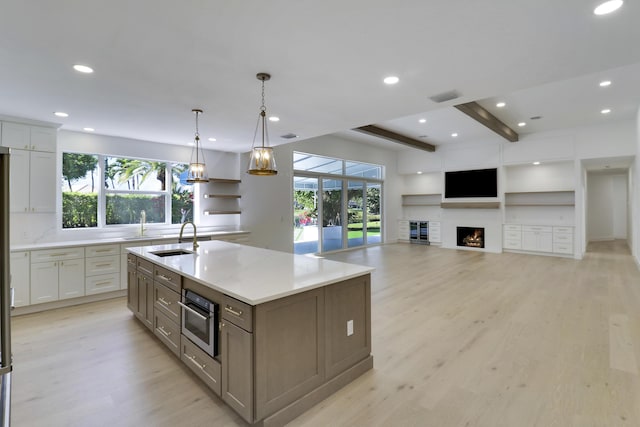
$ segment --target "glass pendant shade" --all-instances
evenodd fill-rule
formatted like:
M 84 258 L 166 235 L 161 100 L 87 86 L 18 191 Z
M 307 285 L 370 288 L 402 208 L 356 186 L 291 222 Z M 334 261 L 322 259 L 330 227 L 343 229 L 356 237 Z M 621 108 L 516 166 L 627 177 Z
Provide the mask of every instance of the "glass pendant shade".
M 275 158 L 273 154 L 273 149 L 270 147 L 254 147 L 251 152 L 251 156 L 247 173 L 254 175 L 276 175 L 277 173 Z
M 264 82 L 270 79 L 270 75 L 266 73 L 258 73 L 256 77 L 262 82 L 262 103 L 254 136 L 250 158 L 247 170 L 247 174 L 262 176 L 268 176 L 277 175 L 277 169 L 273 149 L 269 146 L 268 139 L 268 135 L 266 119 L 266 112 L 264 90 Z M 261 136 L 262 144 L 258 147 L 255 146 L 256 138 L 259 126 L 261 129 Z
M 202 110 L 196 109 L 191 110 L 196 114 L 196 131 L 194 139 L 194 147 L 191 156 L 191 160 L 189 164 L 187 180 L 188 183 L 204 183 L 209 181 L 205 162 L 204 153 L 200 144 L 200 140 L 198 128 L 198 118 L 199 114 L 202 114 Z

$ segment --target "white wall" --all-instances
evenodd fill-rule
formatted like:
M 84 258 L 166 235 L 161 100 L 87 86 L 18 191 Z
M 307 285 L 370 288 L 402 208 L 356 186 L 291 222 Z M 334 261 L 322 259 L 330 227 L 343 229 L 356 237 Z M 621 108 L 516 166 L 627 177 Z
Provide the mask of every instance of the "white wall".
M 242 179 L 242 213 L 241 218 L 242 226 L 251 232 L 250 241 L 252 245 L 289 252 L 293 252 L 293 219 L 292 215 L 293 197 L 292 191 L 293 175 L 293 152 L 297 151 L 382 165 L 386 168 L 383 192 L 383 202 L 384 240 L 396 242 L 397 236 L 397 221 L 400 215 L 400 190 L 402 186 L 401 180 L 397 173 L 395 152 L 376 148 L 368 145 L 346 140 L 333 136 L 324 136 L 274 147 L 278 170 L 278 176 L 266 177 L 244 175 Z M 249 156 L 243 155 L 241 166 L 245 166 Z

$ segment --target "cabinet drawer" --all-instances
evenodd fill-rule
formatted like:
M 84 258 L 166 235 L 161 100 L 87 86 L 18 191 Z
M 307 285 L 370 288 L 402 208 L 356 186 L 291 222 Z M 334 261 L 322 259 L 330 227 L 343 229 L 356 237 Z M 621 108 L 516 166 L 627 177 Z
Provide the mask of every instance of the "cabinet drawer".
M 504 235 L 505 242 L 507 239 L 512 240 L 521 240 L 522 236 L 522 235 L 521 231 L 519 231 L 505 230 Z
M 71 247 L 67 248 L 53 249 L 43 250 L 39 250 L 31 251 L 31 263 L 44 262 L 66 260 L 84 258 L 85 254 L 83 247 Z
M 556 233 L 566 233 L 573 234 L 573 227 L 566 227 L 554 226 L 553 228 L 553 232 Z
M 544 232 L 551 233 L 553 229 L 551 226 L 537 226 L 523 225 L 522 227 L 522 231 L 525 232 Z
M 110 274 L 107 274 L 91 276 L 85 279 L 85 294 L 90 295 L 119 290 L 120 288 L 120 277 L 119 273 L 114 273 Z
M 435 222 L 429 221 L 428 225 L 430 233 L 435 231 L 439 232 L 441 228 L 440 226 L 440 222 Z
M 505 239 L 503 245 L 505 249 L 522 249 L 522 243 L 521 239 Z
M 553 239 L 554 243 L 563 243 L 572 244 L 573 242 L 573 234 L 567 233 L 558 233 L 554 232 L 553 235 Z
M 504 224 L 504 231 L 512 231 L 521 232 L 522 230 L 522 226 L 518 224 Z
M 558 253 L 568 254 L 572 254 L 573 252 L 573 246 L 572 244 L 560 243 L 554 243 L 553 246 L 553 252 Z
M 120 254 L 120 245 L 117 244 L 113 245 L 103 245 L 89 246 L 85 249 L 86 257 L 94 257 L 103 256 L 116 255 Z
M 154 306 L 157 311 L 161 311 L 175 323 L 180 324 L 180 316 L 181 314 L 180 307 L 177 302 L 180 301 L 180 294 L 174 291 L 161 283 L 155 282 L 154 285 Z
M 153 277 L 154 264 L 151 262 L 138 257 L 136 257 L 137 269 L 140 272 L 149 276 L 149 277 Z
M 179 293 L 181 290 L 181 275 L 177 273 L 156 265 L 154 265 L 154 280 L 167 286 L 175 291 Z
M 181 335 L 181 352 L 180 357 L 183 362 L 211 389 L 219 396 L 221 395 L 221 367 L 219 362 L 209 356 L 189 340 Z
M 222 314 L 222 318 L 227 320 L 239 327 L 249 332 L 252 332 L 252 306 L 225 295 L 221 309 Z
M 105 256 L 89 258 L 85 258 L 85 271 L 87 276 L 100 275 L 112 273 L 116 273 L 120 272 L 120 259 L 118 255 L 113 255 L 109 256 Z
M 154 312 L 154 324 L 153 330 L 155 335 L 178 357 L 180 357 L 180 331 L 178 326 L 166 316 L 160 312 Z

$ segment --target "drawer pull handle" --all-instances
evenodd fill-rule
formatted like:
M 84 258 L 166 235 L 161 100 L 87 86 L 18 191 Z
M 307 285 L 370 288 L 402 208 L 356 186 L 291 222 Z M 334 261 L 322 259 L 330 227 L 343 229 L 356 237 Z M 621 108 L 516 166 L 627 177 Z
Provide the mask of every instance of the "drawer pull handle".
M 166 337 L 170 337 L 172 333 L 165 330 L 163 326 L 161 326 L 157 329 Z
M 158 301 L 164 305 L 166 306 L 170 306 L 172 303 L 170 301 L 166 301 L 163 297 L 159 297 L 161 298 L 158 298 Z
M 108 267 L 112 265 L 111 263 L 103 263 L 99 264 L 96 264 L 95 267 L 97 268 L 104 267 Z
M 197 316 L 199 318 L 204 321 L 208 321 L 209 319 L 209 317 L 204 316 L 185 304 L 179 301 L 177 301 L 178 304 L 186 310 Z
M 107 285 L 111 284 L 111 281 L 104 281 L 100 282 L 96 282 L 95 285 L 96 286 L 100 286 Z
M 159 277 L 164 280 L 171 281 L 172 281 L 172 277 L 167 276 L 163 274 L 158 274 L 158 278 Z
M 111 252 L 113 250 L 111 249 L 98 249 L 94 251 L 97 253 Z
M 225 311 L 237 316 L 242 316 L 243 313 L 242 310 L 233 310 L 235 309 L 231 306 L 227 305 L 225 307 Z
M 200 369 L 203 370 L 206 368 L 206 364 L 201 364 L 196 361 L 196 357 L 194 356 L 189 355 L 186 353 L 184 353 L 185 357 L 187 358 Z
M 67 256 L 68 254 L 67 252 L 64 252 L 60 253 L 54 253 L 49 255 L 49 257 L 50 257 Z

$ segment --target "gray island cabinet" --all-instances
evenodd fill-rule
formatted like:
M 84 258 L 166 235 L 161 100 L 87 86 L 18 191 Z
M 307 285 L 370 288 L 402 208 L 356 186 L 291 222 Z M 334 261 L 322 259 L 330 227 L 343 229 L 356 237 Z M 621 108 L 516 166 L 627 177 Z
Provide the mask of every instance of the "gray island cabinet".
M 267 426 L 283 425 L 373 367 L 371 351 L 371 306 L 370 275 L 372 268 L 217 241 L 203 242 L 195 252 L 189 244 L 164 245 L 129 248 L 128 261 L 128 306 L 138 319 L 217 395 L 249 423 Z M 217 305 L 217 353 L 213 357 L 181 333 L 182 321 L 180 306 L 186 291 L 192 291 Z M 181 250 L 193 253 L 161 257 L 155 253 Z

